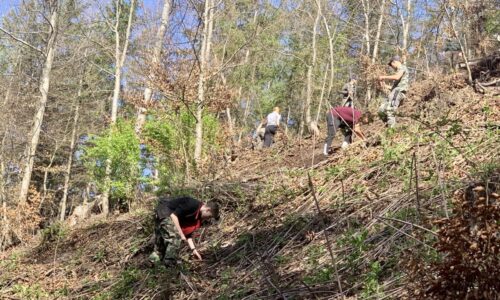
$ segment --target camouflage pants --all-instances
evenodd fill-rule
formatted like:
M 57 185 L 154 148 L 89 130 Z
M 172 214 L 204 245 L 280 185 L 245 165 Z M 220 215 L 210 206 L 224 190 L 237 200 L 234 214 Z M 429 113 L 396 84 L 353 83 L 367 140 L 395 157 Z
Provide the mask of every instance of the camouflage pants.
M 181 241 L 178 235 L 177 230 L 175 226 L 170 217 L 167 217 L 163 219 L 156 219 L 155 226 L 155 243 L 154 252 L 153 256 L 155 256 L 167 266 L 171 266 L 175 265 L 179 250 L 181 245 Z
M 390 127 L 394 127 L 396 123 L 395 113 L 400 104 L 401 100 L 405 97 L 404 92 L 398 88 L 394 88 L 383 102 L 379 108 L 379 115 L 382 120 Z

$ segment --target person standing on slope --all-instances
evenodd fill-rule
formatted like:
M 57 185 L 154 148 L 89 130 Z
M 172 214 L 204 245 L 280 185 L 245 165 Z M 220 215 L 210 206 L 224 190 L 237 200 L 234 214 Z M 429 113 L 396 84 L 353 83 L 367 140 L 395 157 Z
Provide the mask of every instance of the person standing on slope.
M 155 221 L 155 244 L 154 251 L 150 256 L 150 261 L 154 263 L 161 261 L 168 267 L 175 266 L 179 250 L 181 246 L 181 241 L 186 241 L 193 254 L 197 259 L 202 260 L 202 257 L 196 248 L 192 238 L 193 233 L 202 226 L 202 221 L 213 218 L 217 220 L 219 217 L 219 207 L 217 203 L 213 202 L 203 203 L 196 199 L 186 196 L 169 198 L 160 197 L 155 212 L 156 216 Z
M 357 79 L 355 75 L 351 75 L 349 82 L 345 83 L 343 87 L 340 93 L 341 93 L 343 98 L 342 101 L 342 106 L 350 107 L 354 107 L 354 100 L 356 92 L 356 89 Z
M 379 76 L 379 81 L 388 80 L 392 80 L 393 84 L 388 96 L 381 105 L 379 109 L 379 115 L 386 124 L 386 126 L 393 128 L 396 124 L 396 120 L 395 113 L 405 95 L 408 90 L 409 82 L 409 73 L 407 68 L 401 61 L 400 56 L 395 56 L 390 60 L 389 64 L 395 71 L 396 73 L 392 75 Z
M 274 138 L 274 137 L 279 127 L 281 119 L 281 115 L 279 114 L 280 110 L 279 107 L 274 107 L 273 112 L 267 115 L 267 122 L 265 130 L 264 141 L 264 147 L 269 148 L 273 142 Z
M 323 152 L 325 156 L 329 154 L 329 151 L 333 140 L 338 130 L 341 129 L 344 136 L 344 140 L 342 144 L 342 148 L 346 149 L 351 142 L 352 144 L 352 134 L 353 132 L 362 139 L 365 140 L 365 136 L 362 131 L 359 123 L 362 113 L 359 111 L 351 107 L 346 107 L 341 106 L 337 107 L 332 107 L 326 114 L 328 135 L 325 141 L 324 150 Z

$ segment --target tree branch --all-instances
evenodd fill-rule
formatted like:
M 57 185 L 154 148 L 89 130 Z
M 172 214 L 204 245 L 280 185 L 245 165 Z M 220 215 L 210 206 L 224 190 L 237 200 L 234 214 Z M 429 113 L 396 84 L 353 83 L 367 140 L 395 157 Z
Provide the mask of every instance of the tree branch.
M 7 35 L 14 40 L 44 55 L 45 56 L 47 55 L 41 50 L 32 45 L 25 41 L 13 35 L 13 34 L 6 30 L 2 27 L 0 27 L 0 31 L 4 32 Z

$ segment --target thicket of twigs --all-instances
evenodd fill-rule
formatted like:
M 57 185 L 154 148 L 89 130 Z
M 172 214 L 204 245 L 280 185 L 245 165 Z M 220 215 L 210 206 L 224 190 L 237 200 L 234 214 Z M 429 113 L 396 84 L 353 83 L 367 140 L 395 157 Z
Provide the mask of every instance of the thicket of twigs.
M 500 175 L 498 171 L 484 182 L 478 182 L 456 192 L 452 201 L 454 209 L 452 217 L 438 219 L 433 222 L 438 228 L 438 240 L 434 246 L 442 256 L 442 260 L 433 261 L 429 262 L 421 259 L 413 259 L 409 265 L 411 277 L 411 291 L 415 297 L 423 299 L 496 299 L 500 290 L 500 242 L 499 238 L 500 202 L 498 191 L 500 180 Z
M 318 299 L 346 298 L 387 299 L 413 298 L 414 294 L 444 297 L 443 290 L 451 289 L 470 269 L 449 272 L 446 268 L 462 266 L 453 257 L 465 258 L 468 268 L 495 266 L 490 254 L 498 253 L 498 226 L 490 221 L 498 218 L 498 207 L 491 211 L 498 181 L 473 186 L 453 202 L 449 202 L 455 190 L 464 190 L 481 170 L 499 168 L 495 161 L 499 154 L 497 124 L 500 118 L 494 98 L 476 94 L 471 87 L 463 87 L 452 78 L 444 78 L 450 87 L 438 83 L 433 95 L 427 97 L 429 90 L 422 88 L 420 93 L 411 94 L 400 110 L 399 129 L 386 131 L 379 120 L 365 128 L 371 139 L 367 146 L 357 140 L 345 153 L 339 149 L 329 158 L 322 157 L 322 141 L 313 138 L 297 140 L 280 136 L 275 148 L 260 151 L 242 150 L 219 168 L 214 167 L 204 180 L 189 191 L 205 200 L 215 198 L 223 204 L 223 221 L 202 231 L 198 243 L 205 259 L 202 263 L 189 262 L 188 251 L 182 257 L 185 261 L 178 277 L 160 268 L 152 268 L 146 264 L 152 233 L 152 221 L 148 213 L 117 217 L 108 222 L 100 221 L 69 233 L 59 228 L 45 232 L 44 244 L 21 259 L 13 252 L 3 254 L 1 267 L 10 271 L 0 274 L 0 298 L 26 299 L 35 295 L 51 298 L 70 296 L 80 299 L 162 299 L 173 293 L 177 299 L 274 299 L 279 298 Z M 493 297 L 498 290 L 494 282 L 481 281 L 484 294 L 469 294 L 478 298 Z M 417 272 L 429 273 L 415 278 L 406 272 L 411 262 Z M 477 190 L 478 186 L 488 187 L 488 193 Z M 479 274 L 473 288 L 480 288 Z M 449 248 L 459 242 L 461 247 Z M 471 225 L 475 217 L 477 226 Z

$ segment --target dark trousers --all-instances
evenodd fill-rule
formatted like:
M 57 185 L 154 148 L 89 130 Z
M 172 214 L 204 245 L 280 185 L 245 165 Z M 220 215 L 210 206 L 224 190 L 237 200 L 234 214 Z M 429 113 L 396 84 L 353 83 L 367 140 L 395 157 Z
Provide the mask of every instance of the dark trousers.
M 264 147 L 270 147 L 273 142 L 274 138 L 275 133 L 276 135 L 277 129 L 278 127 L 275 125 L 270 125 L 266 126 L 264 138 Z
M 343 106 L 348 107 L 354 107 L 353 99 L 351 97 L 345 96 L 344 95 L 343 102 Z
M 347 124 L 339 118 L 334 116 L 330 113 L 327 113 L 327 127 L 328 133 L 327 137 L 325 141 L 328 150 L 330 148 L 337 131 L 340 129 L 342 130 L 344 137 L 344 141 L 351 143 L 352 141 L 352 129 L 351 131 L 352 125 Z

